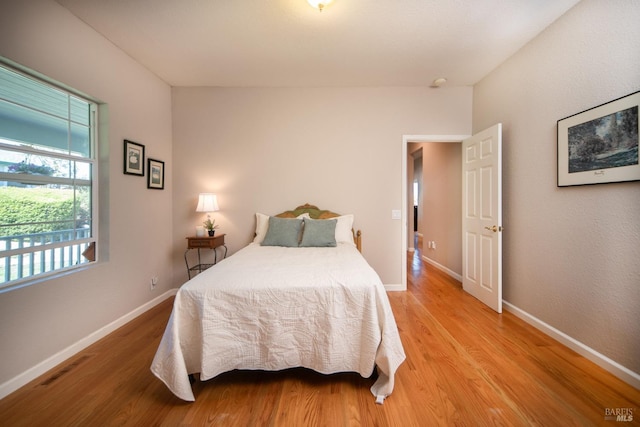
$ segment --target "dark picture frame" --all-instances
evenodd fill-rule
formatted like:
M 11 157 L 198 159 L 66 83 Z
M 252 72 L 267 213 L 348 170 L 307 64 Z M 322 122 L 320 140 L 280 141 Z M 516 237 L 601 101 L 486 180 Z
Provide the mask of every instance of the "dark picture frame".
M 639 146 L 638 142 L 640 91 L 639 91 L 557 121 L 557 187 L 633 181 L 640 180 Z
M 131 175 L 144 176 L 145 154 L 145 146 L 129 140 L 124 139 L 124 166 L 123 173 Z
M 148 167 L 147 188 L 152 189 L 157 189 L 161 190 L 164 189 L 164 179 L 165 175 L 164 170 L 165 165 L 164 161 L 161 161 L 156 159 L 148 158 Z

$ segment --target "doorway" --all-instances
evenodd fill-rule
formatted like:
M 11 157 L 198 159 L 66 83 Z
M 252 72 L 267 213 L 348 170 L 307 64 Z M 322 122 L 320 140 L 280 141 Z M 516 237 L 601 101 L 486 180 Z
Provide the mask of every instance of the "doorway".
M 402 289 L 407 290 L 407 252 L 414 249 L 414 241 L 422 242 L 422 247 L 420 252 L 426 260 L 435 262 L 437 266 L 460 280 L 460 274 L 447 266 L 448 260 L 443 263 L 438 262 L 441 254 L 444 258 L 457 256 L 461 263 L 462 252 L 460 248 L 456 249 L 449 242 L 454 240 L 447 237 L 428 238 L 428 224 L 429 212 L 424 212 L 430 208 L 428 198 L 431 197 L 430 189 L 423 184 L 420 190 L 422 201 L 418 197 L 418 207 L 417 232 L 422 235 L 422 239 L 414 239 L 416 235 L 414 231 L 414 209 L 413 186 L 414 158 L 411 153 L 410 144 L 437 143 L 455 144 L 450 148 L 456 147 L 460 152 L 461 143 L 469 135 L 404 135 L 403 139 L 402 168 L 402 222 L 404 230 L 402 234 Z M 461 220 L 456 226 L 461 231 Z M 421 156 L 425 157 L 424 145 Z M 427 174 L 423 167 L 422 174 Z M 446 229 L 439 232 L 446 234 Z M 452 256 L 452 251 L 458 253 Z M 438 215 L 442 215 L 442 209 Z M 460 207 L 458 214 L 462 211 Z M 462 271 L 460 266 L 458 271 Z
M 410 233 L 408 241 L 409 248 L 409 252 L 422 249 L 418 245 L 417 240 L 421 235 L 423 225 L 421 219 L 423 208 L 422 204 L 423 196 L 423 189 L 422 166 L 423 161 L 422 154 L 422 147 L 416 143 L 410 143 L 409 148 L 409 155 L 408 162 L 409 167 L 407 179 L 411 184 L 410 193 L 407 198 L 412 199 L 409 224 L 413 224 L 411 229 L 414 233 Z
M 416 142 L 462 142 L 459 150 L 462 167 L 458 176 L 463 175 L 458 186 L 461 190 L 458 199 L 462 199 L 461 207 L 458 211 L 465 221 L 459 220 L 460 232 L 464 234 L 462 241 L 462 250 L 458 249 L 456 254 L 460 260 L 459 274 L 464 290 L 478 299 L 498 313 L 502 313 L 502 124 L 498 123 L 472 136 L 403 136 L 402 177 L 402 209 L 401 216 L 405 230 L 401 233 L 402 247 L 401 259 L 403 263 L 401 288 L 407 289 L 407 243 L 410 230 L 407 223 L 408 199 L 408 182 L 413 182 L 413 177 L 408 174 L 407 161 L 409 144 Z M 438 246 L 437 242 L 427 240 L 427 247 L 434 249 Z M 446 231 L 450 229 L 446 224 L 437 226 Z M 423 165 L 423 174 L 429 168 Z M 427 156 L 423 149 L 423 158 Z M 424 147 L 432 145 L 427 143 Z

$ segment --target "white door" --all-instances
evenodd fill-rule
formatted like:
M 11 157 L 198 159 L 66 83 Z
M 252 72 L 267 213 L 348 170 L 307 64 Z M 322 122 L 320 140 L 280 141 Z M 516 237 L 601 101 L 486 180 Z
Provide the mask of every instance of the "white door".
M 498 124 L 463 141 L 462 145 L 463 201 L 462 233 L 463 237 L 463 289 L 500 314 L 502 310 L 502 204 L 501 135 L 502 125 Z

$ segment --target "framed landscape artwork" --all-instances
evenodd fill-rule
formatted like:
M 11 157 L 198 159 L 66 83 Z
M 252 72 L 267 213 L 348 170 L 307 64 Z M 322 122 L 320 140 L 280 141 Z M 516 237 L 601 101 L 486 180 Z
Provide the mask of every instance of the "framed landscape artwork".
M 557 185 L 561 187 L 566 186 L 619 182 L 640 180 L 639 147 L 638 143 L 640 91 L 560 120 L 557 125 L 558 165 Z
M 145 146 L 128 140 L 124 140 L 124 173 L 132 175 L 144 176 Z
M 147 188 L 152 189 L 164 189 L 164 162 L 159 160 L 148 158 L 148 175 Z

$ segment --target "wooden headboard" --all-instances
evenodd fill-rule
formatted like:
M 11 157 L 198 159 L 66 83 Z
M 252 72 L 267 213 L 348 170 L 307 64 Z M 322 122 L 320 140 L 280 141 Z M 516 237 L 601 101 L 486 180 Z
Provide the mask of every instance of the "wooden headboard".
M 341 216 L 340 214 L 326 210 L 319 209 L 318 207 L 307 203 L 297 207 L 295 209 L 286 211 L 274 216 L 284 218 L 295 218 L 307 212 L 312 219 L 328 219 Z M 357 248 L 361 253 L 361 230 L 356 231 L 352 229 L 353 237 Z

